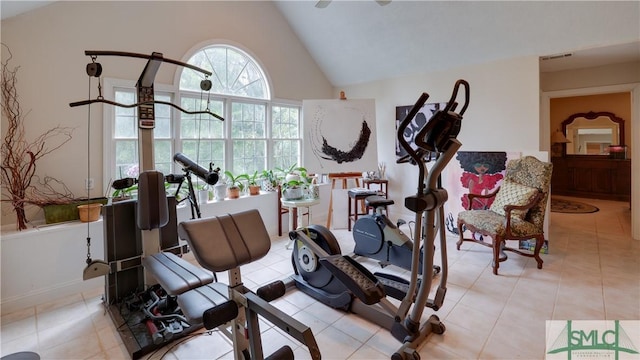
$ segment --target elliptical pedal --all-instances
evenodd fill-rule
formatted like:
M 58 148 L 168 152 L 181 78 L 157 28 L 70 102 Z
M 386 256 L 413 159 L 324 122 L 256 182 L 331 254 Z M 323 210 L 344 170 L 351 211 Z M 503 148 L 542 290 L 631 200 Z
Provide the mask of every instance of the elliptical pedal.
M 398 300 L 402 301 L 407 293 L 409 289 L 409 282 L 404 278 L 389 274 L 385 273 L 377 273 L 379 272 L 373 274 L 383 286 L 386 294 Z M 439 308 L 438 301 L 430 299 L 428 299 L 426 305 L 428 307 L 437 311 Z M 419 287 L 422 279 L 418 279 L 417 287 Z M 444 298 L 444 292 L 441 297 Z M 440 304 L 442 303 L 440 300 Z M 434 274 L 435 276 L 435 269 Z
M 409 282 L 403 278 L 394 275 L 383 273 L 379 273 L 377 272 L 373 274 L 383 286 L 386 294 L 398 300 L 403 300 L 405 296 L 409 289 Z
M 320 262 L 337 278 L 357 297 L 364 303 L 368 305 L 376 303 L 386 295 L 382 286 L 371 272 L 359 263 L 352 259 L 351 257 L 338 254 L 320 258 Z

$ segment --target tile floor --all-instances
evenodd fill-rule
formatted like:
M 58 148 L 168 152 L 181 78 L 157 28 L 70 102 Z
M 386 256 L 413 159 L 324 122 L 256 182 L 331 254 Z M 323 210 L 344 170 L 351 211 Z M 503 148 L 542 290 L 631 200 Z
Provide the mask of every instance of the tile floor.
M 545 319 L 640 319 L 640 241 L 630 239 L 630 211 L 627 203 L 585 199 L 577 199 L 599 207 L 601 211 L 590 214 L 566 214 L 552 213 L 550 231 L 551 254 L 543 255 L 544 269 L 537 270 L 533 259 L 510 254 L 509 260 L 501 264 L 499 277 L 492 275 L 490 249 L 466 242 L 460 252 L 455 249 L 455 237 L 448 238 L 449 279 L 447 295 L 443 307 L 437 313 L 447 326 L 444 335 L 432 335 L 418 351 L 423 359 L 543 359 L 545 346 Z M 123 359 L 129 357 L 116 328 L 105 313 L 101 300 L 102 288 L 1 316 L 1 356 L 20 351 L 35 351 L 44 359 Z M 385 359 L 400 346 L 387 330 L 359 318 L 317 303 L 297 290 L 293 290 L 274 302 L 276 306 L 312 328 L 324 359 Z M 231 344 L 217 333 L 198 332 L 174 342 L 161 350 L 147 355 L 144 359 L 232 359 Z M 289 251 L 284 249 L 286 238 L 273 239 L 272 250 L 266 257 L 242 268 L 244 283 L 251 288 L 291 273 Z M 297 358 L 308 358 L 306 351 L 273 327 L 262 326 L 265 354 L 287 343 L 294 349 Z M 347 230 L 336 230 L 344 253 L 351 252 L 353 243 Z

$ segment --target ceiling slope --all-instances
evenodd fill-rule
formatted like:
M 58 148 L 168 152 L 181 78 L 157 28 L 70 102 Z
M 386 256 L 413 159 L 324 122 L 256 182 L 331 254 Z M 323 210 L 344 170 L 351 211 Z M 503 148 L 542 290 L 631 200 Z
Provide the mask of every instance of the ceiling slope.
M 342 86 L 419 73 L 425 73 L 515 57 L 552 55 L 589 50 L 585 55 L 541 64 L 543 71 L 599 65 L 607 62 L 640 60 L 640 1 L 617 2 L 605 1 L 568 2 L 552 1 L 514 1 L 508 2 L 472 1 L 407 1 L 395 0 L 385 6 L 380 6 L 374 1 L 335 1 L 325 8 L 316 8 L 313 1 L 276 1 L 276 5 L 334 86 Z M 596 48 L 617 45 L 605 51 Z

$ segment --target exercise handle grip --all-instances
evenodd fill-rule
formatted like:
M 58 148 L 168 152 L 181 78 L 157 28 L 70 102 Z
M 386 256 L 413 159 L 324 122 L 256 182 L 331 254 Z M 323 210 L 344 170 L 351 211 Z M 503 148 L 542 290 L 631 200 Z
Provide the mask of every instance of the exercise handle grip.
M 470 97 L 470 91 L 469 84 L 465 79 L 460 79 L 456 81 L 452 95 L 444 111 L 454 111 L 458 104 L 455 100 L 457 99 L 458 91 L 460 86 L 464 86 L 465 90 L 465 102 L 462 108 L 458 114 L 462 116 L 466 110 L 468 106 Z
M 397 133 L 397 137 L 398 141 L 402 148 L 406 150 L 409 156 L 417 163 L 421 162 L 420 156 L 413 150 L 410 144 L 406 141 L 404 137 L 404 133 L 406 129 L 416 115 L 426 102 L 429 97 L 428 93 L 422 93 L 421 95 L 404 119 L 401 122 L 398 128 Z

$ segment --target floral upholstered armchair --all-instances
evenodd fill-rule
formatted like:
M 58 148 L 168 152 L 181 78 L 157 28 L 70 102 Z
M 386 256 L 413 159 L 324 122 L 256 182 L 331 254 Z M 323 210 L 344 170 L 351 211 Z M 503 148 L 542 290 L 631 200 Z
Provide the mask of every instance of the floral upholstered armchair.
M 483 210 L 467 210 L 459 213 L 457 223 L 459 231 L 459 240 L 457 244 L 457 250 L 466 241 L 473 242 L 493 248 L 493 273 L 497 276 L 500 261 L 505 261 L 507 257 L 504 251 L 510 251 L 524 256 L 536 258 L 538 270 L 542 268 L 543 261 L 540 257 L 540 251 L 544 243 L 544 222 L 549 193 L 552 170 L 552 164 L 543 162 L 532 156 L 526 156 L 508 162 L 504 180 L 496 191 L 487 195 L 468 194 L 469 204 L 473 203 L 474 198 L 486 198 L 495 197 L 494 201 L 489 209 Z M 528 240 L 535 239 L 535 245 L 533 253 L 506 246 L 506 240 Z M 465 231 L 482 234 L 491 238 L 491 242 L 470 238 L 464 238 Z

